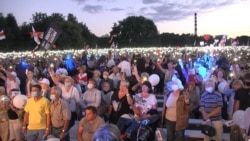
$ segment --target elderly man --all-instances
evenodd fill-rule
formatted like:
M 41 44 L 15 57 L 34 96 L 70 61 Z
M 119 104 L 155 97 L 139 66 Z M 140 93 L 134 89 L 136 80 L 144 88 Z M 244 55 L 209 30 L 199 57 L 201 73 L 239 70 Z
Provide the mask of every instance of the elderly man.
M 62 96 L 61 96 L 67 103 L 68 104 L 71 111 L 71 119 L 69 124 L 69 128 L 73 126 L 75 121 L 80 115 L 80 104 L 79 106 L 80 101 L 79 97 L 79 93 L 76 87 L 73 86 L 73 81 L 72 77 L 68 76 L 67 75 L 64 79 L 64 84 L 63 84 L 60 82 L 59 82 L 58 78 L 55 77 L 54 74 L 53 70 L 50 67 L 49 72 L 51 77 L 55 85 L 60 87 L 62 90 Z
M 222 141 L 223 130 L 222 113 L 222 109 L 223 105 L 222 96 L 220 93 L 215 91 L 215 85 L 213 81 L 213 80 L 210 79 L 205 82 L 205 92 L 202 93 L 200 103 L 200 111 L 202 114 L 203 119 L 206 123 L 206 124 L 210 125 L 214 127 L 216 132 L 215 135 L 215 140 L 218 141 Z M 210 137 L 205 135 L 204 137 L 204 141 L 210 141 L 211 139 Z
M 50 93 L 51 104 L 50 107 L 51 125 L 51 134 L 56 137 L 60 139 L 61 141 L 64 140 L 69 140 L 67 139 L 66 138 L 66 132 L 68 129 L 69 122 L 71 117 L 71 113 L 69 108 L 67 102 L 61 98 L 60 97 L 62 93 L 62 91 L 60 87 L 55 86 L 51 88 Z
M 37 84 L 31 86 L 31 96 L 33 96 L 29 99 L 27 101 L 26 105 L 24 109 L 25 112 L 23 124 L 23 133 L 26 133 L 27 131 L 27 141 L 36 141 L 34 140 L 42 141 L 44 136 L 48 136 L 50 132 L 50 120 L 49 107 L 49 103 L 48 99 L 42 96 L 41 86 Z M 26 127 L 27 123 L 29 125 Z M 28 131 L 27 129 L 28 127 Z
M 78 131 L 78 141 L 92 141 L 93 139 L 93 137 L 97 129 L 103 124 L 104 124 L 104 120 L 100 117 L 97 115 L 97 111 L 96 107 L 92 106 L 88 106 L 85 110 L 85 114 L 86 114 L 84 118 L 82 118 L 79 124 Z

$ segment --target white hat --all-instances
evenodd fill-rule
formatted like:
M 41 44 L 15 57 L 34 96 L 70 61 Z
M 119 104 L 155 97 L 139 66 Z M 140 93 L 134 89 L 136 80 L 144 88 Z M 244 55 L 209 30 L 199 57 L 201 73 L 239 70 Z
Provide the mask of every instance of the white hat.
M 43 78 L 43 79 L 38 82 L 40 83 L 50 85 L 50 81 L 46 78 Z
M 17 77 L 17 73 L 13 71 L 12 70 L 11 75 L 14 75 L 12 76 Z

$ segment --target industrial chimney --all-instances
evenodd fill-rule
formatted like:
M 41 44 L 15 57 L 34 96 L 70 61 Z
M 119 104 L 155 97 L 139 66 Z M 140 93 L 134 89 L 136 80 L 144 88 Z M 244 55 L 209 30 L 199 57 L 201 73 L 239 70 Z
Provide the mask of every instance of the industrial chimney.
M 197 13 L 194 13 L 194 34 L 196 38 L 197 36 Z

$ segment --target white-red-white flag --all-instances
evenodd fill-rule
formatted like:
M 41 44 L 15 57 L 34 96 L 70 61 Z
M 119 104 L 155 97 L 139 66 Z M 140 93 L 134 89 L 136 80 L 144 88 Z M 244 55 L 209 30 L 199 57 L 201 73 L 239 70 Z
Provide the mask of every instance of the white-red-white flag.
M 35 42 L 39 45 L 41 44 L 40 38 L 44 37 L 43 36 L 43 32 L 36 32 L 33 26 L 32 27 L 32 32 L 30 32 L 31 37 L 33 37 Z
M 5 34 L 3 30 L 1 30 L 0 33 L 0 40 L 2 40 L 6 38 Z

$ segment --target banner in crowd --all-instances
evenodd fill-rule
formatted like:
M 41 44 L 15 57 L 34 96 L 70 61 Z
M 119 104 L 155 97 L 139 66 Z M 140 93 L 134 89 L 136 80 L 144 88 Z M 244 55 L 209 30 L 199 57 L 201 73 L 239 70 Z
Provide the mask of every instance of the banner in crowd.
M 41 47 L 47 50 L 52 46 L 53 46 L 56 41 L 61 33 L 62 32 L 61 30 L 55 23 L 51 23 L 47 30 L 46 31 L 43 37 L 42 44 L 41 42 Z

